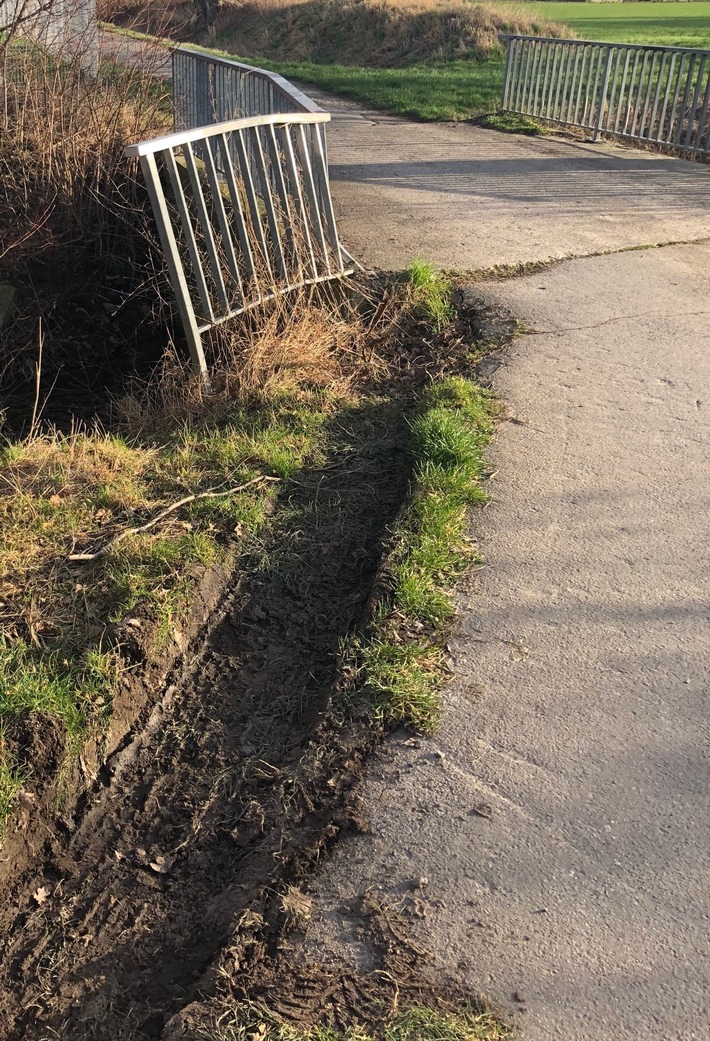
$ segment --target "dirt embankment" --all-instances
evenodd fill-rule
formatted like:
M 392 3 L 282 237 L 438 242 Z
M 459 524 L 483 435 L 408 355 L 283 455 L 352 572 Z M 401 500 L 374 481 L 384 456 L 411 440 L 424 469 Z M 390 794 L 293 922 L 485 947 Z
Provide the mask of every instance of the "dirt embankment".
M 35 863 L 17 865 L 0 926 L 6 939 L 0 960 L 4 980 L 0 1035 L 6 1039 L 41 1037 L 51 1027 L 64 1038 L 159 1038 L 166 1020 L 195 995 L 216 955 L 229 940 L 243 910 L 253 914 L 255 899 L 286 875 L 297 881 L 341 830 L 358 824 L 348 799 L 372 736 L 367 725 L 343 724 L 338 694 L 347 681 L 338 669 L 338 644 L 366 608 L 377 563 L 377 550 L 407 487 L 406 423 L 391 407 L 373 404 L 355 411 L 340 431 L 338 450 L 322 469 L 302 476 L 283 508 L 311 509 L 312 524 L 283 544 L 283 532 L 275 532 L 268 572 L 229 591 L 212 628 L 182 681 L 163 689 L 148 718 L 97 780 L 83 807 L 54 834 L 49 834 Z M 399 428 L 401 451 L 378 452 L 377 443 L 395 437 Z M 357 452 L 359 473 L 348 473 Z M 362 453 L 363 438 L 371 444 L 370 456 Z
M 60 1037 L 65 1041 L 139 1041 L 169 1036 L 184 1009 L 219 994 L 226 983 L 236 997 L 264 996 L 276 1008 L 294 1003 L 298 1016 L 313 1015 L 318 988 L 330 987 L 333 1005 L 346 1010 L 374 984 L 334 979 L 316 967 L 284 982 L 283 935 L 299 916 L 288 896 L 299 892 L 342 831 L 363 828 L 356 794 L 363 760 L 383 734 L 340 651 L 343 638 L 366 622 L 380 590 L 380 561 L 394 520 L 405 500 L 410 475 L 409 424 L 402 399 L 374 395 L 333 414 L 326 458 L 286 483 L 268 539 L 210 616 L 208 590 L 178 640 L 184 655 L 182 670 L 165 676 L 165 663 L 140 672 L 124 692 L 123 740 L 114 734 L 115 750 L 74 810 L 53 824 L 30 825 L 7 865 L 0 928 L 5 941 L 0 956 L 0 1038 L 6 1041 Z M 416 992 L 418 959 L 401 941 L 384 938 L 383 964 L 397 964 Z M 425 349 L 415 344 L 400 364 L 404 384 L 430 365 Z M 379 908 L 362 909 L 367 928 L 390 930 Z M 439 340 L 431 352 L 431 371 L 441 366 L 447 343 Z M 481 339 L 481 325 L 467 324 L 469 338 Z

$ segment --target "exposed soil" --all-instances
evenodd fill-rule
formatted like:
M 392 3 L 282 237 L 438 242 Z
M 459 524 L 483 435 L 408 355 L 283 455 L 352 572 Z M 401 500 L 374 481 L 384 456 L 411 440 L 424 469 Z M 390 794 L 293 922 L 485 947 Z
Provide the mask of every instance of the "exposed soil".
M 8 1039 L 59 1036 L 68 1039 L 159 1038 L 166 1020 L 210 986 L 209 969 L 246 909 L 252 909 L 268 886 L 306 873 L 342 828 L 359 826 L 351 801 L 362 758 L 376 735 L 351 706 L 347 725 L 332 703 L 344 681 L 338 666 L 338 644 L 366 608 L 377 563 L 377 549 L 400 504 L 407 483 L 406 424 L 400 411 L 376 402 L 339 419 L 339 449 L 322 470 L 304 475 L 282 506 L 312 521 L 283 545 L 284 533 L 276 531 L 264 575 L 230 590 L 215 623 L 183 681 L 163 689 L 148 718 L 97 779 L 88 798 L 61 830 L 49 835 L 38 861 L 17 872 L 0 926 L 7 939 L 0 960 L 5 982 L 0 1018 L 0 1036 Z
M 391 363 L 404 397 L 374 395 L 331 419 L 329 458 L 318 469 L 302 472 L 285 485 L 269 540 L 231 583 L 223 576 L 198 589 L 192 613 L 167 657 L 141 662 L 142 643 L 136 640 L 137 668 L 119 697 L 106 761 L 82 797 L 66 804 L 63 819 L 49 822 L 36 806 L 27 807 L 25 829 L 4 846 L 6 896 L 0 921 L 5 942 L 0 955 L 0 1039 L 62 1039 L 70 1041 L 144 1041 L 151 1038 L 189 1036 L 190 1007 L 217 1000 L 225 978 L 234 993 L 266 998 L 274 1007 L 308 1019 L 326 992 L 333 1023 L 374 1002 L 384 1009 L 387 986 L 381 972 L 357 977 L 316 965 L 284 970 L 283 937 L 299 916 L 287 896 L 299 892 L 343 830 L 364 828 L 356 795 L 364 759 L 382 736 L 338 655 L 342 639 L 369 618 L 388 529 L 403 503 L 409 478 L 408 424 L 403 405 L 415 383 L 448 365 L 465 337 L 478 341 L 475 300 L 463 300 L 460 321 L 433 346 L 411 341 Z M 395 920 L 381 909 L 362 907 L 354 913 L 381 935 L 382 966 L 389 972 L 396 958 L 398 987 L 437 995 L 423 975 L 420 955 L 381 924 Z M 49 733 L 41 754 L 60 757 Z M 180 669 L 168 670 L 177 650 L 184 652 Z M 221 585 L 229 590 L 214 608 Z

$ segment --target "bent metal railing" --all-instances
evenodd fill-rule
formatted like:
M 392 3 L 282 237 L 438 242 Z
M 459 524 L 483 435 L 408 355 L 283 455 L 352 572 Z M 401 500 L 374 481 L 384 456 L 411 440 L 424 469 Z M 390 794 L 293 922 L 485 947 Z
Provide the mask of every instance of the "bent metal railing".
M 293 112 L 261 115 L 185 130 L 167 137 L 129 146 L 124 153 L 140 160 L 195 371 L 209 381 L 201 334 L 238 314 L 297 288 L 322 282 L 353 272 L 354 264 L 339 242 L 329 185 L 324 134 L 330 115 L 323 112 Z
M 502 107 L 505 111 L 530 116 L 553 124 L 583 128 L 592 132 L 596 141 L 601 134 L 637 142 L 661 146 L 691 154 L 710 155 L 710 51 L 685 48 L 623 44 L 512 35 L 503 35 L 508 44 Z
M 177 48 L 172 53 L 172 77 L 175 130 L 188 129 L 239 118 L 278 113 L 303 112 L 321 113 L 322 109 L 292 84 L 278 74 L 206 53 L 186 48 Z

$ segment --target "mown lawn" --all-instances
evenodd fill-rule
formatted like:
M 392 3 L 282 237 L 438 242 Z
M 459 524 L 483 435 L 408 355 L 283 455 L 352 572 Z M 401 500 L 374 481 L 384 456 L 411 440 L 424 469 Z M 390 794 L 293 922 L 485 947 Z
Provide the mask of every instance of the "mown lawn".
M 661 44 L 677 46 L 710 48 L 710 2 L 683 2 L 655 3 L 647 2 L 598 4 L 574 2 L 536 2 L 524 3 L 525 11 L 568 24 L 579 37 L 587 39 L 620 42 Z M 520 6 L 501 3 L 495 5 L 505 9 Z
M 437 65 L 417 65 L 405 68 L 352 67 L 301 62 L 295 63 L 262 62 L 264 66 L 280 73 L 290 79 L 316 85 L 326 90 L 362 101 L 374 107 L 402 116 L 430 121 L 466 120 L 498 108 L 502 91 L 504 66 L 500 57 L 479 61 L 460 61 Z

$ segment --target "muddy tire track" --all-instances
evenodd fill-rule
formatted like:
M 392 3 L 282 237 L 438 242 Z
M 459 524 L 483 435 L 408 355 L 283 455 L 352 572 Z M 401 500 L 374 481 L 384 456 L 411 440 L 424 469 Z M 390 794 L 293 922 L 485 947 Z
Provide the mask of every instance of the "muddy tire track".
M 79 817 L 48 839 L 32 873 L 18 880 L 0 924 L 6 939 L 0 958 L 3 985 L 0 1009 L 0 1038 L 61 1038 L 67 1041 L 144 1041 L 161 1036 L 165 1023 L 184 1006 L 212 990 L 211 968 L 246 914 L 262 913 L 266 888 L 301 876 L 343 828 L 358 825 L 351 803 L 362 757 L 377 736 L 366 724 L 342 726 L 329 709 L 343 681 L 338 666 L 339 642 L 362 617 L 370 596 L 381 543 L 401 501 L 407 482 L 406 427 L 400 409 L 373 403 L 356 412 L 332 434 L 337 445 L 323 469 L 302 475 L 283 492 L 288 529 L 274 531 L 274 557 L 264 552 L 262 569 L 228 593 L 217 621 L 183 681 L 161 693 L 144 728 L 112 759 Z

